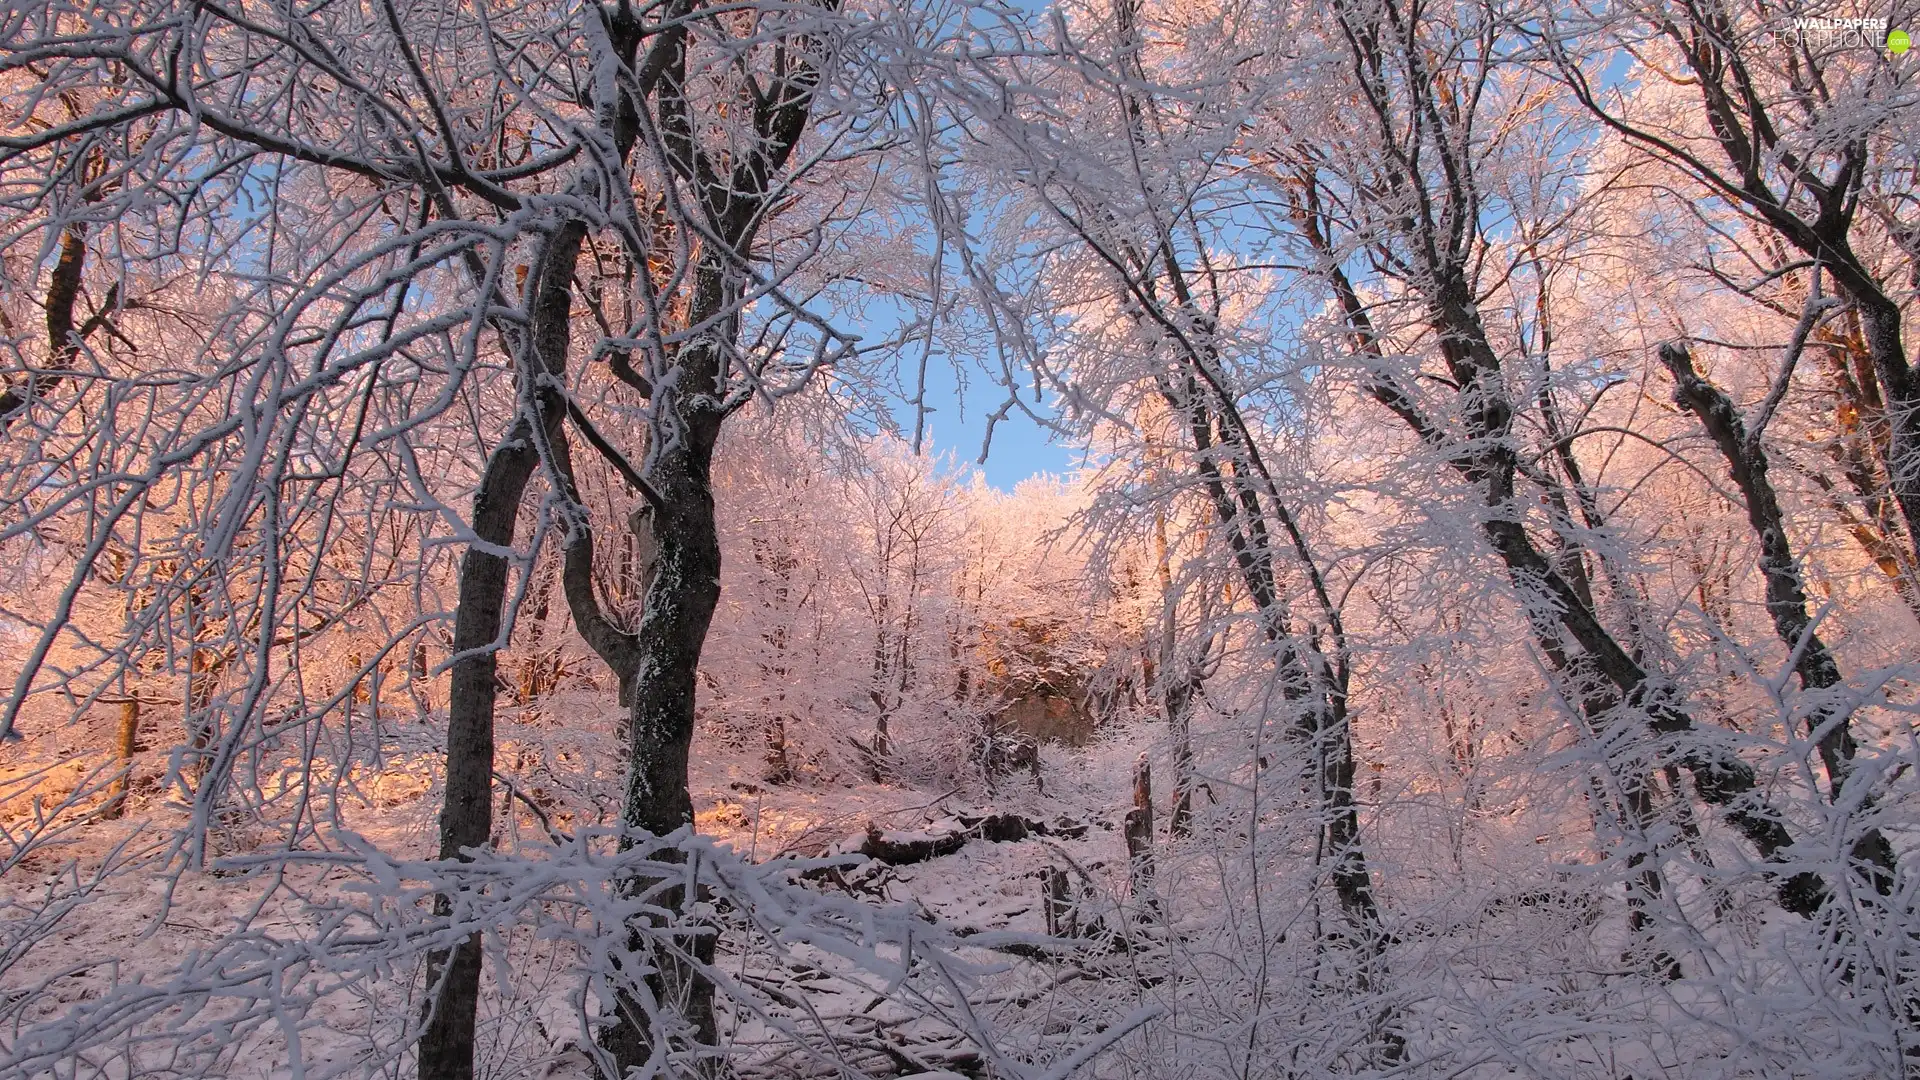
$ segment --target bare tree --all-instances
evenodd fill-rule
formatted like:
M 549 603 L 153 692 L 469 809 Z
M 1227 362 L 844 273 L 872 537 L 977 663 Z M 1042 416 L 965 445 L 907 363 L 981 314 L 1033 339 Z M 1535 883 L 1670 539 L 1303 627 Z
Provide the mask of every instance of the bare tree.
M 1810 42 L 1762 44 L 1772 13 L 1767 7 L 1706 1 L 1602 12 L 1579 8 L 1550 21 L 1541 39 L 1556 71 L 1591 115 L 1649 154 L 1831 274 L 1859 321 L 1862 351 L 1869 362 L 1851 374 L 1879 385 L 1859 384 L 1859 401 L 1884 401 L 1888 481 L 1906 527 L 1907 541 L 1920 559 L 1920 383 L 1907 356 L 1898 286 L 1870 253 L 1874 231 L 1910 239 L 1914 226 L 1900 218 L 1899 202 L 1876 184 L 1892 115 L 1913 104 L 1913 81 L 1865 51 L 1819 47 Z M 1661 61 L 1677 63 L 1703 111 L 1707 129 L 1641 114 L 1594 82 L 1589 66 L 1578 61 L 1583 40 L 1632 42 L 1636 49 L 1662 47 Z
M 1804 344 L 1807 333 L 1798 330 L 1774 388 L 1749 425 L 1727 394 L 1697 373 L 1686 345 L 1672 344 L 1662 348 L 1660 358 L 1675 380 L 1674 400 L 1696 416 L 1726 462 L 1758 544 L 1760 566 L 1765 582 L 1767 611 L 1804 691 L 1814 694 L 1836 691 L 1843 681 L 1837 661 L 1816 630 L 1799 564 L 1793 553 L 1780 500 L 1769 477 L 1768 456 L 1762 442 L 1767 423 Z M 1816 704 L 1805 721 L 1826 769 L 1829 800 L 1840 805 L 1858 751 L 1845 702 L 1830 699 Z M 1893 888 L 1895 857 L 1890 844 L 1877 828 L 1869 826 L 1852 845 L 1852 853 L 1877 891 L 1885 895 Z M 1810 330 L 1821 305 L 1811 304 L 1801 326 Z M 1861 806 L 1872 807 L 1871 795 L 1859 795 Z
M 1363 163 L 1366 174 L 1341 175 L 1324 154 L 1307 145 L 1292 178 L 1296 222 L 1322 261 L 1320 270 L 1349 324 L 1369 394 L 1479 492 L 1485 503 L 1480 528 L 1504 566 L 1546 656 L 1570 680 L 1570 695 L 1590 725 L 1603 728 L 1620 708 L 1643 717 L 1650 735 L 1675 742 L 1678 760 L 1691 772 L 1695 788 L 1769 860 L 1784 859 L 1792 840 L 1780 815 L 1757 799 L 1754 769 L 1716 740 L 1698 737 L 1692 716 L 1603 623 L 1584 596 L 1532 539 L 1516 495 L 1523 465 L 1511 432 L 1517 411 L 1505 387 L 1506 369 L 1479 311 L 1474 274 L 1483 261 L 1481 209 L 1494 195 L 1481 187 L 1487 153 L 1473 142 L 1481 107 L 1494 107 L 1487 91 L 1499 65 L 1490 48 L 1499 24 L 1489 10 L 1479 26 L 1461 28 L 1456 39 L 1478 51 L 1474 64 L 1457 55 L 1448 68 L 1433 68 L 1420 35 L 1427 31 L 1399 5 L 1385 2 L 1341 6 L 1337 32 L 1361 129 L 1379 154 Z M 1445 368 L 1440 382 L 1453 390 L 1452 426 L 1435 415 L 1392 369 L 1368 306 L 1342 265 L 1350 252 L 1332 230 L 1336 207 L 1350 208 L 1358 217 L 1350 226 L 1371 257 L 1416 296 Z M 1628 764 L 1614 778 L 1626 817 L 1643 830 L 1654 808 L 1642 768 Z M 1811 872 L 1789 872 L 1780 879 L 1780 901 L 1790 909 L 1811 916 L 1826 889 Z M 1651 868 L 1643 884 L 1650 893 L 1660 888 Z

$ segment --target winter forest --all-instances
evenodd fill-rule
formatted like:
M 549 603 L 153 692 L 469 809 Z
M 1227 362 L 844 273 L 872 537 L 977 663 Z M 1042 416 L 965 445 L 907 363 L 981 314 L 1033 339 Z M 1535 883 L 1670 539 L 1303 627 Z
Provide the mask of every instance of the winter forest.
M 1920 13 L 1768 0 L 9 0 L 0 21 L 0 1078 L 1298 1080 L 1327 1077 L 1593 1080 L 1920 1078 L 1920 53 Z

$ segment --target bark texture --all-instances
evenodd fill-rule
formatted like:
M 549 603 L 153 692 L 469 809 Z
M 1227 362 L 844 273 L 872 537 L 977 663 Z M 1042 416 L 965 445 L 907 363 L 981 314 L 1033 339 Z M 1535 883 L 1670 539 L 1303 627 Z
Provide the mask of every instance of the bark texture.
M 658 124 L 668 161 L 698 208 L 705 229 L 692 270 L 685 325 L 696 332 L 673 351 L 655 357 L 655 377 L 640 376 L 651 398 L 650 443 L 641 474 L 652 495 L 644 523 L 652 548 L 652 575 L 634 642 L 638 663 L 629 721 L 629 763 L 622 822 L 632 832 L 668 836 L 694 824 L 688 778 L 699 660 L 720 594 L 721 559 L 712 482 L 713 454 L 724 420 L 751 397 L 731 391 L 739 363 L 740 306 L 756 239 L 789 158 L 806 130 L 818 77 L 808 40 L 788 44 L 790 59 L 751 111 L 753 138 L 725 159 L 711 156 L 701 144 L 688 95 L 685 33 L 661 41 L 657 100 Z M 679 948 L 653 948 L 646 990 L 680 1022 L 680 1031 L 659 1031 L 636 994 L 624 989 L 616 994 L 614 1022 L 602 1032 L 601 1043 L 621 1076 L 676 1045 L 711 1046 L 716 1037 L 711 984 L 699 969 L 713 959 L 714 934 L 698 924 L 675 927 Z M 670 888 L 656 895 L 661 906 L 685 909 L 691 899 Z M 632 882 L 630 890 L 651 890 L 657 882 Z M 632 943 L 636 954 L 644 947 L 637 933 Z
M 0 390 L 0 427 L 8 425 L 41 395 L 55 386 L 78 357 L 81 343 L 93 327 L 78 324 L 76 314 L 86 262 L 86 224 L 76 221 L 63 230 L 58 256 L 51 273 L 44 301 L 48 356 L 45 370 L 31 373 L 23 386 L 8 386 Z
M 527 299 L 533 318 L 526 345 L 530 370 L 522 379 L 522 405 L 510 429 L 491 454 L 474 499 L 472 526 L 478 542 L 464 554 L 459 574 L 448 719 L 445 796 L 440 822 L 440 859 L 466 861 L 470 849 L 484 847 L 491 838 L 495 708 L 503 607 L 510 579 L 510 561 L 501 551 L 512 548 L 522 497 L 542 458 L 534 438 L 558 439 L 566 410 L 556 383 L 565 370 L 573 269 L 586 231 L 581 223 L 561 223 L 543 246 Z M 482 961 L 481 935 L 477 930 L 455 948 L 429 957 L 427 968 L 427 1017 L 418 1052 L 420 1080 L 469 1080 L 473 1075 L 473 1045 Z M 457 918 L 461 898 L 443 893 L 436 900 L 436 915 Z

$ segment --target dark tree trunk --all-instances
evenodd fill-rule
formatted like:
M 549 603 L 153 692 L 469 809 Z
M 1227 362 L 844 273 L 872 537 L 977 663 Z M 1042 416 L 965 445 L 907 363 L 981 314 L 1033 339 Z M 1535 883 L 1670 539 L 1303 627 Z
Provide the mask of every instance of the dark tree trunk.
M 1129 857 L 1129 875 L 1132 894 L 1143 915 L 1152 913 L 1156 906 L 1153 891 L 1155 869 L 1153 851 L 1154 822 L 1150 764 L 1144 752 L 1136 763 L 1133 778 L 1133 806 L 1124 817 L 1123 834 Z
M 1202 663 L 1188 661 L 1178 655 L 1177 630 L 1177 598 L 1174 594 L 1164 512 L 1155 516 L 1155 544 L 1157 571 L 1163 604 L 1163 621 L 1156 678 L 1153 661 L 1147 660 L 1148 678 L 1158 692 L 1164 716 L 1169 726 L 1174 777 L 1169 822 L 1169 835 L 1186 836 L 1190 825 L 1193 782 L 1193 756 L 1191 738 L 1191 711 L 1203 684 L 1204 654 L 1211 649 L 1211 638 L 1202 653 Z
M 541 461 L 541 444 L 553 455 L 554 481 L 569 498 L 575 495 L 564 425 L 572 410 L 563 390 L 569 345 L 573 278 L 587 230 L 582 220 L 560 221 L 540 250 L 527 303 L 531 321 L 523 338 L 507 329 L 502 333 L 520 352 L 521 413 L 490 459 L 474 502 L 475 536 L 491 547 L 510 548 L 523 491 Z M 449 710 L 447 793 L 442 819 L 441 858 L 461 859 L 463 849 L 487 843 L 491 830 L 491 787 L 498 638 L 509 569 L 505 558 L 473 547 L 463 558 L 460 577 Z M 672 0 L 660 13 L 661 27 L 649 28 L 625 4 L 611 10 L 590 4 L 584 17 L 599 19 L 629 80 L 614 100 L 595 101 L 599 127 L 610 133 L 622 162 L 632 152 L 639 126 L 637 103 L 651 94 L 668 59 L 681 55 L 689 0 Z M 428 958 L 429 1013 L 419 1050 L 421 1080 L 470 1080 L 481 965 L 480 937 L 477 933 L 453 949 Z M 591 600 L 591 535 L 583 520 L 572 523 L 562 580 L 572 614 L 579 618 L 582 582 Z M 657 30 L 658 39 L 641 64 L 636 62 L 641 42 Z M 581 629 L 597 647 L 614 642 L 594 637 L 601 624 L 590 623 Z M 435 907 L 444 916 L 455 910 L 455 898 L 441 895 Z
M 1888 485 L 1906 531 L 1909 550 L 1902 552 L 1901 562 L 1920 568 L 1920 377 L 1905 354 L 1900 306 L 1888 294 L 1886 286 L 1852 249 L 1846 230 L 1851 211 L 1829 215 L 1823 206 L 1822 218 L 1812 225 L 1776 206 L 1762 216 L 1783 237 L 1826 268 L 1858 313 L 1862 346 L 1878 384 L 1884 410 L 1876 420 L 1883 428 Z M 1824 193 L 1826 199 L 1836 205 L 1847 204 L 1858 194 L 1845 182 Z M 1771 202 L 1771 195 L 1762 191 L 1758 198 Z
M 892 636 L 889 625 L 890 599 L 887 590 L 891 586 L 890 545 L 884 554 L 881 590 L 874 603 L 875 637 L 872 655 L 871 680 L 868 697 L 875 709 L 873 733 L 865 755 L 869 770 L 869 778 L 875 782 L 884 782 L 887 777 L 887 763 L 892 753 L 890 730 L 890 715 L 896 699 L 889 694 L 888 688 L 891 678 Z
M 0 429 L 7 425 L 41 395 L 55 386 L 78 357 L 81 341 L 91 328 L 83 328 L 76 322 L 76 312 L 86 260 L 86 224 L 76 221 L 64 230 L 58 256 L 51 274 L 44 302 L 48 349 L 47 370 L 29 375 L 24 386 L 0 388 Z
M 629 769 L 622 820 L 632 844 L 642 833 L 663 837 L 693 826 L 688 774 L 700 656 L 720 594 L 720 552 L 711 479 L 714 448 L 724 420 L 746 398 L 729 399 L 729 377 L 735 371 L 743 265 L 753 261 L 753 245 L 778 177 L 807 127 L 818 73 L 810 64 L 812 41 L 802 42 L 750 113 L 754 141 L 720 162 L 702 148 L 684 89 L 687 72 L 686 30 L 658 43 L 649 54 L 649 80 L 657 79 L 658 124 L 669 165 L 689 190 L 708 231 L 697 250 L 684 326 L 698 332 L 674 350 L 654 350 L 649 375 L 630 379 L 652 398 L 648 455 L 640 471 L 648 490 L 649 514 L 634 518 L 653 540 L 652 576 L 634 643 L 639 661 L 629 717 Z M 630 945 L 650 954 L 649 990 L 681 1020 L 681 1031 L 659 1031 L 628 988 L 616 989 L 614 1019 L 599 1037 L 620 1076 L 681 1041 L 709 1045 L 715 1040 L 712 984 L 699 969 L 713 957 L 714 936 L 703 926 L 676 927 L 676 947 L 649 942 L 637 927 Z M 686 909 L 693 898 L 666 888 L 654 899 L 661 907 Z M 658 882 L 628 881 L 630 891 L 649 891 Z
M 698 663 L 720 592 L 720 552 L 711 482 L 712 448 L 719 425 L 716 416 L 680 436 L 675 446 L 654 460 L 648 474 L 663 502 L 651 525 L 657 548 L 654 576 L 635 640 L 642 678 L 630 714 L 630 767 L 623 820 L 629 827 L 664 836 L 692 824 L 693 810 L 686 782 L 690 742 L 693 734 Z
M 494 766 L 494 722 L 502 612 L 510 574 L 508 558 L 474 546 L 464 554 L 459 575 L 448 720 L 445 800 L 441 817 L 440 859 L 466 860 L 466 850 L 488 844 L 492 828 L 492 777 Z M 533 316 L 523 358 L 523 410 L 491 455 L 475 497 L 472 526 L 477 539 L 492 549 L 512 547 L 522 496 L 541 460 L 535 434 L 551 443 L 561 437 L 566 405 L 552 382 L 565 373 L 572 277 L 585 233 L 584 224 L 574 221 L 561 224 L 543 246 L 528 301 Z M 427 967 L 427 1019 L 419 1046 L 420 1080 L 470 1080 L 482 957 L 478 930 L 450 951 L 430 955 Z M 443 893 L 436 898 L 436 914 L 452 918 L 459 905 L 456 897 Z
M 1442 454 L 1460 476 L 1480 489 L 1485 509 L 1480 528 L 1505 567 L 1539 644 L 1557 670 L 1569 676 L 1583 715 L 1591 719 L 1623 706 L 1643 713 L 1650 732 L 1675 742 L 1674 757 L 1689 772 L 1702 799 L 1715 807 L 1770 863 L 1782 860 L 1793 841 L 1779 814 L 1762 800 L 1753 768 L 1727 747 L 1699 739 L 1691 716 L 1654 681 L 1529 537 L 1515 494 L 1517 458 L 1511 439 L 1512 410 L 1500 382 L 1500 366 L 1461 270 L 1454 266 L 1426 285 L 1428 314 L 1459 396 L 1466 440 L 1457 440 L 1427 416 L 1411 394 L 1379 370 L 1368 379 L 1367 392 L 1402 420 L 1425 445 Z M 1321 228 L 1317 198 L 1309 188 L 1300 218 L 1309 240 L 1327 262 L 1323 271 L 1347 320 L 1359 351 L 1377 361 L 1383 358 L 1372 320 L 1354 285 L 1333 258 L 1331 244 Z M 1817 874 L 1802 872 L 1776 876 L 1778 898 L 1784 908 L 1810 918 L 1826 897 L 1826 885 Z M 1568 654 L 1569 640 L 1581 650 L 1577 657 Z M 1644 781 L 1623 782 L 1624 791 Z
M 1569 81 L 1581 101 L 1615 128 L 1700 180 L 1816 263 L 1815 275 L 1827 271 L 1859 314 L 1864 348 L 1884 393 L 1889 485 L 1901 513 L 1916 566 L 1920 566 L 1920 376 L 1905 353 L 1901 309 L 1883 277 L 1853 249 L 1851 232 L 1875 150 L 1869 126 L 1851 130 L 1804 159 L 1784 151 L 1793 142 L 1795 125 L 1810 120 L 1814 127 L 1835 122 L 1833 114 L 1820 112 L 1783 122 L 1751 89 L 1762 81 L 1751 69 L 1724 10 L 1714 5 L 1684 5 L 1656 25 L 1680 51 L 1726 165 L 1712 169 L 1701 157 L 1676 154 L 1668 142 L 1609 113 L 1580 76 Z M 1790 198 L 1776 190 L 1779 181 L 1766 172 L 1774 163 L 1791 161 Z M 1816 83 L 1821 76 L 1817 64 L 1807 73 Z M 1802 197 L 1812 201 L 1804 210 L 1796 205 Z M 1821 108 L 1845 108 L 1827 101 Z
M 661 501 L 650 516 L 656 550 L 653 578 L 635 641 L 640 673 L 629 716 L 629 766 L 622 824 L 630 831 L 664 837 L 693 826 L 694 811 L 688 784 L 691 741 L 694 733 L 698 662 L 719 597 L 721 559 L 711 486 L 712 452 L 721 417 L 691 402 L 674 420 L 686 423 L 677 439 L 653 457 L 647 475 Z M 696 937 L 680 951 L 655 946 L 635 934 L 629 948 L 649 954 L 652 970 L 645 979 L 652 996 L 685 1022 L 689 1041 L 710 1046 L 716 1039 L 712 984 L 698 969 L 713 959 L 714 939 L 704 928 L 695 928 Z M 602 1033 L 601 1047 L 612 1056 L 619 1075 L 646 1064 L 662 1034 L 632 991 L 616 990 L 615 1022 Z M 655 902 L 668 909 L 684 908 L 688 899 L 678 887 L 662 891 Z M 634 881 L 627 888 L 641 892 L 657 885 L 653 881 Z M 656 410 L 668 402 L 656 398 Z
M 1127 312 L 1175 353 L 1176 369 L 1158 377 L 1158 392 L 1191 439 L 1192 461 L 1272 653 L 1283 700 L 1295 711 L 1290 736 L 1305 753 L 1305 779 L 1317 789 L 1323 834 L 1336 860 L 1332 883 L 1344 913 L 1363 944 L 1362 989 L 1371 987 L 1381 973 L 1388 940 L 1367 867 L 1352 790 L 1353 759 L 1347 710 L 1348 656 L 1340 614 L 1327 589 L 1322 570 L 1263 459 L 1258 442 L 1240 412 L 1238 392 L 1231 386 L 1221 363 L 1217 316 L 1197 298 L 1171 224 L 1157 220 L 1143 252 L 1133 239 L 1118 241 L 1125 257 L 1112 262 L 1128 295 Z M 1293 612 L 1279 590 L 1274 529 L 1283 534 L 1308 582 L 1322 622 L 1296 635 Z M 1143 66 L 1134 3 L 1120 0 L 1112 5 L 1122 51 L 1117 63 L 1140 86 L 1151 85 Z M 1122 91 L 1134 140 L 1144 145 L 1152 136 L 1146 119 L 1154 100 L 1130 88 Z M 1383 1014 L 1380 1035 L 1386 1064 L 1399 1063 L 1406 1049 L 1389 1016 Z M 1082 224 L 1082 236 L 1103 252 L 1109 249 Z M 1331 643 L 1331 656 L 1321 648 L 1322 635 Z
M 1169 835 L 1185 836 L 1191 828 L 1194 765 L 1191 734 L 1191 714 L 1201 683 L 1198 671 L 1190 667 L 1182 678 L 1168 683 L 1163 689 L 1163 704 L 1170 726 L 1172 763 L 1174 775 L 1169 818 Z
M 1387 228 L 1367 239 L 1379 257 L 1421 300 L 1454 391 L 1461 432 L 1437 422 L 1391 374 L 1367 306 L 1342 269 L 1352 256 L 1333 241 L 1330 204 L 1321 198 L 1320 160 L 1305 154 L 1297 161 L 1295 219 L 1315 250 L 1369 370 L 1366 389 L 1482 494 L 1482 527 L 1539 634 L 1545 617 L 1560 623 L 1560 631 L 1541 637 L 1543 652 L 1560 650 L 1560 632 L 1580 648 L 1579 666 L 1599 677 L 1574 688 L 1583 697 L 1601 694 L 1645 717 L 1647 727 L 1692 775 L 1700 797 L 1718 808 L 1769 862 L 1783 862 L 1792 840 L 1779 814 L 1758 795 L 1755 771 L 1728 746 L 1699 736 L 1691 717 L 1618 640 L 1527 534 L 1525 505 L 1516 498 L 1517 456 L 1511 432 L 1513 410 L 1504 388 L 1500 360 L 1482 324 L 1474 280 L 1482 232 L 1476 158 L 1468 151 L 1478 98 L 1461 94 L 1453 80 L 1434 77 L 1415 37 L 1401 27 L 1401 9 L 1339 3 L 1334 8 L 1345 38 L 1354 85 L 1376 134 L 1390 150 L 1379 189 L 1362 191 L 1364 209 L 1379 211 Z M 1825 883 L 1814 873 L 1777 873 L 1780 903 L 1798 913 L 1811 915 L 1825 898 Z M 1563 67 L 1581 100 L 1615 127 L 1627 128 L 1587 92 L 1583 73 Z M 1725 68 L 1716 63 L 1694 64 L 1704 90 L 1724 89 Z M 1715 115 L 1716 136 L 1736 134 L 1742 118 Z M 1752 187 L 1718 182 L 1729 198 L 1752 193 Z M 1718 51 L 1725 35 L 1711 31 L 1696 37 Z M 1401 117 L 1422 117 L 1440 127 L 1430 133 L 1422 120 L 1403 128 Z M 1760 210 L 1789 216 L 1769 194 Z M 1683 49 L 1687 35 L 1667 25 Z M 1722 94 L 1715 107 L 1743 98 Z
M 445 802 L 441 816 L 439 855 L 444 860 L 466 860 L 465 850 L 487 845 L 492 829 L 492 784 L 498 637 L 510 566 L 506 557 L 471 547 L 463 558 L 460 572 L 453 649 L 458 658 L 452 667 L 448 722 Z M 453 949 L 429 957 L 426 978 L 428 1017 L 419 1045 L 420 1080 L 472 1080 L 472 1053 L 482 960 L 481 935 L 477 930 Z M 477 538 L 503 548 L 512 544 L 521 496 L 538 463 L 528 423 L 518 422 L 492 454 L 475 499 L 473 525 Z M 441 918 L 453 917 L 457 904 L 452 895 L 437 896 L 434 913 Z
M 1675 401 L 1698 417 L 1725 460 L 1761 549 L 1759 562 L 1765 581 L 1766 607 L 1778 636 L 1795 660 L 1794 670 L 1804 690 L 1817 694 L 1839 686 L 1843 679 L 1837 661 L 1814 627 L 1801 574 L 1787 535 L 1783 512 L 1769 474 L 1769 459 L 1758 439 L 1751 436 L 1729 396 L 1698 374 L 1684 345 L 1666 345 L 1659 356 L 1675 380 Z M 1830 801 L 1839 803 L 1858 748 L 1843 705 L 1827 701 L 1818 705 L 1806 719 L 1810 736 L 1815 739 L 1828 779 Z M 1851 849 L 1877 890 L 1885 895 L 1893 888 L 1894 856 L 1890 844 L 1877 829 L 1868 829 Z
M 1196 465 L 1274 658 L 1282 696 L 1297 711 L 1290 735 L 1307 756 L 1306 773 L 1318 792 L 1325 845 L 1333 860 L 1331 882 L 1344 913 L 1364 943 L 1370 964 L 1377 963 L 1388 942 L 1367 865 L 1352 787 L 1355 772 L 1350 723 L 1346 707 L 1346 660 L 1343 652 L 1329 658 L 1318 645 L 1318 631 L 1295 635 L 1291 610 L 1279 594 L 1268 514 L 1286 530 L 1318 599 L 1336 650 L 1344 650 L 1344 636 L 1321 579 L 1321 572 L 1278 494 L 1253 460 L 1257 450 L 1203 356 L 1189 362 L 1205 379 L 1190 375 L 1183 390 L 1164 392 L 1171 407 L 1187 418 L 1196 453 Z M 1389 1056 L 1397 1060 L 1401 1048 L 1396 1037 L 1387 1042 Z M 1221 468 L 1222 460 L 1233 463 L 1231 472 Z M 1373 976 L 1363 973 L 1361 982 L 1370 984 Z
M 1839 468 L 1860 512 L 1841 494 L 1835 482 L 1819 471 L 1808 475 L 1822 489 L 1832 510 L 1916 618 L 1920 618 L 1920 564 L 1916 564 L 1913 546 L 1907 543 L 1901 507 L 1893 497 L 1887 467 L 1891 457 L 1891 432 L 1880 381 L 1856 313 L 1855 332 L 1821 336 L 1817 349 L 1837 399 L 1833 407 L 1834 431 L 1825 450 Z

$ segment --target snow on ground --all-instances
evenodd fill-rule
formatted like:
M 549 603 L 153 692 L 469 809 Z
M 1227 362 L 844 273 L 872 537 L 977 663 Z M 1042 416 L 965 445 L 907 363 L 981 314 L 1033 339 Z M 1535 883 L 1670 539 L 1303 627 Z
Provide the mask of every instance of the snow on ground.
M 35 832 L 49 839 L 0 875 L 0 988 L 13 1025 L 46 1024 L 142 981 L 153 982 L 243 927 L 261 942 L 292 942 L 313 929 L 316 909 L 359 899 L 361 876 L 323 865 L 295 864 L 268 876 L 230 870 L 231 862 L 283 848 L 289 820 L 303 822 L 298 849 L 340 851 L 349 831 L 397 859 L 431 858 L 436 842 L 442 724 L 410 716 L 382 718 L 376 754 L 369 721 L 359 737 L 360 766 L 319 786 L 334 793 L 332 806 L 297 805 L 287 786 L 270 777 L 214 830 L 204 866 L 185 866 L 172 842 L 189 817 L 177 791 L 164 789 L 165 755 L 140 754 L 124 819 L 99 820 L 113 718 L 73 728 L 57 739 L 30 736 L 0 750 L 0 822 L 16 840 Z M 761 779 L 758 750 L 703 736 L 695 741 L 692 782 L 698 831 L 754 861 L 848 853 L 874 828 L 893 836 L 957 829 L 956 817 L 1002 812 L 1089 825 L 1081 837 L 1048 836 L 1003 843 L 972 839 L 955 853 L 913 865 L 869 870 L 855 884 L 861 898 L 909 904 L 963 936 L 992 931 L 1043 932 L 1039 872 L 1047 866 L 1077 866 L 1110 886 L 1124 882 L 1124 849 L 1116 826 L 1126 793 L 1092 781 L 1079 752 L 1048 747 L 1045 772 L 1056 796 L 1042 796 L 1025 773 L 988 785 L 978 776 L 936 786 L 878 782 L 844 772 L 776 786 Z M 501 717 L 497 762 L 515 788 L 508 813 L 496 802 L 496 846 L 503 851 L 573 828 L 609 825 L 617 813 L 621 780 L 613 704 L 576 697 L 561 708 Z M 301 1041 L 305 1068 L 352 1067 L 350 1055 L 408 1013 L 406 973 L 385 987 L 354 986 L 313 1003 Z M 555 1052 L 544 1062 L 494 1063 L 508 1074 L 587 1075 L 585 1056 L 566 1048 L 572 988 L 549 950 L 518 940 L 510 945 L 517 980 L 543 981 L 547 1004 L 533 1006 L 534 1023 Z M 289 1076 L 284 1037 L 269 1025 L 232 1050 L 230 1076 Z M 27 749 L 58 746 L 59 759 L 28 759 Z

